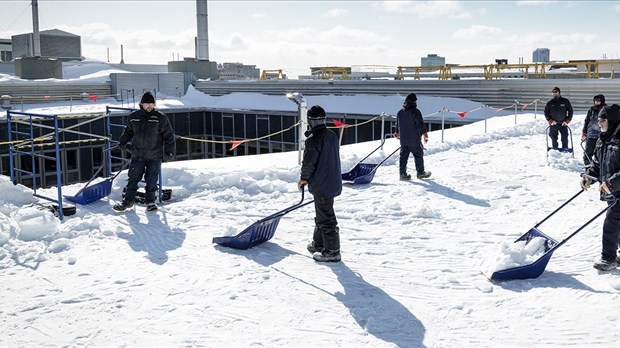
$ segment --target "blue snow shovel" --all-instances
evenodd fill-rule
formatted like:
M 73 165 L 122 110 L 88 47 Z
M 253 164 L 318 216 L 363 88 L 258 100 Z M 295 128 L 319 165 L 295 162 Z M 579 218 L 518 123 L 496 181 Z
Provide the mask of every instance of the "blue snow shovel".
M 370 183 L 373 179 L 376 172 L 379 166 L 380 166 L 400 149 L 399 147 L 379 163 L 378 164 L 370 163 L 361 163 L 384 145 L 387 136 L 391 134 L 386 134 L 383 138 L 381 144 L 374 150 L 365 157 L 353 168 L 348 172 L 340 174 L 343 181 L 348 181 L 354 184 L 363 184 Z
M 127 162 L 117 173 L 96 184 L 89 186 L 92 181 L 97 177 L 103 168 L 103 164 L 89 180 L 82 189 L 80 189 L 74 196 L 64 195 L 64 197 L 69 201 L 83 205 L 87 205 L 107 196 L 111 193 L 113 180 L 128 166 Z M 103 149 L 104 153 L 111 150 L 113 148 Z
M 227 247 L 245 250 L 270 240 L 274 235 L 280 219 L 281 217 L 290 212 L 314 202 L 314 199 L 303 204 L 304 198 L 304 190 L 302 187 L 301 194 L 301 198 L 300 202 L 294 205 L 255 222 L 238 234 L 234 236 L 230 236 L 214 237 L 212 242 Z
M 583 192 L 585 190 L 581 190 L 571 198 L 559 207 L 514 242 L 525 241 L 526 244 L 536 237 L 540 237 L 545 239 L 544 246 L 546 251 L 537 260 L 530 264 L 507 269 L 494 272 L 491 276 L 491 280 L 504 280 L 523 279 L 536 278 L 543 273 L 554 251 L 564 244 L 571 238 L 608 210 L 617 200 L 613 197 L 613 203 L 608 205 L 607 207 L 598 213 L 592 218 L 573 232 L 563 240 L 559 242 L 543 233 L 538 227 L 544 222 L 564 207 Z

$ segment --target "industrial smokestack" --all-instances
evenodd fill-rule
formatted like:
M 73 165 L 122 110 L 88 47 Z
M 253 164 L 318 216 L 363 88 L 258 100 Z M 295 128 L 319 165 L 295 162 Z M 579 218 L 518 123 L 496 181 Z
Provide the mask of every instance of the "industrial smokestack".
M 41 57 L 40 44 L 39 21 L 38 16 L 38 0 L 32 0 L 32 4 L 33 34 L 33 57 Z
M 196 0 L 197 10 L 197 54 L 196 58 L 200 60 L 209 60 L 208 43 L 208 29 L 207 0 Z
M 123 46 L 122 43 L 120 48 L 121 52 L 121 59 L 120 64 L 124 64 L 124 55 L 123 50 Z

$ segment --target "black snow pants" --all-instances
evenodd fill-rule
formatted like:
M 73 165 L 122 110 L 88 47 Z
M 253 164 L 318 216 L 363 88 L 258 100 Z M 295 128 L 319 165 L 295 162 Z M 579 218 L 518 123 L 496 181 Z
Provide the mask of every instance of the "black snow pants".
M 413 154 L 416 171 L 416 174 L 422 174 L 425 172 L 423 155 L 423 149 L 421 144 L 417 144 L 412 146 L 405 145 L 401 146 L 400 155 L 400 175 L 403 176 L 407 174 L 407 166 L 409 154 Z
M 340 249 L 339 229 L 338 224 L 333 207 L 334 203 L 334 198 L 327 198 L 314 196 L 315 215 L 315 227 L 313 236 L 313 240 L 317 246 L 323 247 L 325 251 L 339 251 Z
M 617 256 L 617 252 L 619 244 L 620 230 L 620 203 L 616 202 L 615 204 L 611 202 L 607 204 L 614 204 L 608 210 L 603 224 L 602 247 L 602 259 L 609 260 L 614 260 Z
M 138 187 L 138 183 L 141 181 L 143 176 L 146 184 L 145 191 L 145 203 L 155 203 L 156 193 L 158 188 L 157 183 L 162 161 L 143 161 L 131 160 L 128 173 L 128 181 L 125 193 L 124 200 L 131 202 L 135 202 L 134 201 Z

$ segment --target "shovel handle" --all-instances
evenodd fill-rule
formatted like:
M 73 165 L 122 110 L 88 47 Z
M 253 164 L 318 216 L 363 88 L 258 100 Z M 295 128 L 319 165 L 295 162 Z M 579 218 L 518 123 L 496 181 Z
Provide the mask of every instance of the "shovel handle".
M 539 226 L 556 213 L 568 204 L 582 193 L 585 191 L 583 189 L 578 192 L 572 197 L 565 202 L 546 217 L 541 221 L 534 226 L 537 227 Z

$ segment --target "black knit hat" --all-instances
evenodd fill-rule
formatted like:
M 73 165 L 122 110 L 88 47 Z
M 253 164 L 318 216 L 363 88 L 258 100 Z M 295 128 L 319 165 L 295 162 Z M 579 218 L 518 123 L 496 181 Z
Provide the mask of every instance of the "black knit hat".
M 411 93 L 408 95 L 407 96 L 405 100 L 407 102 L 415 102 L 417 101 L 417 97 L 415 93 Z
M 307 112 L 307 117 L 310 118 L 325 118 L 326 116 L 325 110 L 320 106 L 318 105 L 313 105 Z
M 556 88 L 555 86 L 552 90 L 552 92 L 556 92 L 557 91 L 558 93 L 562 93 L 561 92 L 560 88 L 556 86 Z
M 140 103 L 155 103 L 155 100 L 153 96 L 150 91 L 148 91 L 144 93 L 141 99 Z
M 613 105 L 606 106 L 602 108 L 598 116 L 599 119 L 607 119 L 609 124 L 615 124 L 620 122 L 620 107 L 616 104 L 611 104 Z
M 593 96 L 593 101 L 596 101 L 597 99 L 602 103 L 600 104 L 605 104 L 605 99 L 604 95 L 600 94 Z

